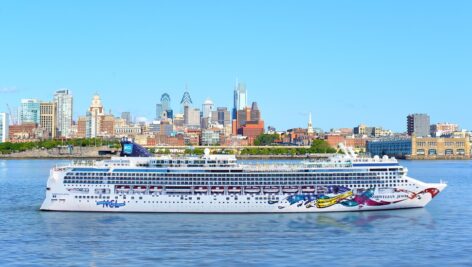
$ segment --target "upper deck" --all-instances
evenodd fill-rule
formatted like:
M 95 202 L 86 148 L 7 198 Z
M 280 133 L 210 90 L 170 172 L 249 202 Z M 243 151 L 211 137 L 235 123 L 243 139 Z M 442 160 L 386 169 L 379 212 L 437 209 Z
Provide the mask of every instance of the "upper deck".
M 349 169 L 391 168 L 400 168 L 398 161 L 393 158 L 381 158 L 377 157 L 371 158 L 352 158 L 347 156 L 341 155 L 323 161 L 319 160 L 315 161 L 311 160 L 304 161 L 275 163 L 270 161 L 253 163 L 247 162 L 239 163 L 234 155 L 205 155 L 201 157 L 192 156 L 188 157 L 171 156 L 153 157 L 148 158 L 130 157 L 128 158 L 116 157 L 109 160 L 99 161 L 74 161 L 62 167 L 69 169 L 83 169 L 90 168 L 90 171 L 101 169 L 102 170 L 114 170 L 119 171 L 124 169 L 131 170 L 152 171 L 165 170 L 175 172 L 189 171 L 218 172 L 308 172 L 320 170 L 342 171 Z

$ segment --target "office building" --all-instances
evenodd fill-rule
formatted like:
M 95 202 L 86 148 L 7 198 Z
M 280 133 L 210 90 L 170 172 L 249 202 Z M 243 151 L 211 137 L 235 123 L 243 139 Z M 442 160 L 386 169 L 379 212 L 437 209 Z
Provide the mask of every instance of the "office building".
M 237 112 L 247 107 L 247 100 L 248 102 L 246 85 L 242 83 L 237 83 L 237 84 L 234 90 L 234 94 L 233 113 L 233 120 L 237 120 Z
M 185 111 L 185 107 L 191 107 L 193 103 L 190 95 L 188 91 L 185 91 L 182 98 L 180 103 L 181 107 L 181 113 L 183 113 Z
M 399 158 L 403 159 L 412 154 L 412 142 L 411 138 L 390 138 L 386 139 L 373 140 L 367 141 L 366 148 L 368 153 L 373 156 L 378 156 L 382 157 L 386 155 L 386 156 Z
M 101 122 L 101 118 L 104 114 L 104 108 L 101 101 L 100 97 L 97 93 L 93 98 L 92 102 L 89 108 L 89 112 L 87 115 L 89 122 L 87 125 L 88 127 L 86 131 L 86 137 L 89 138 L 94 138 L 100 136 Z
M 56 103 L 54 102 L 41 102 L 40 105 L 40 127 L 46 131 L 44 138 L 52 139 L 56 138 L 57 132 L 57 110 Z
M 73 117 L 73 97 L 71 91 L 67 89 L 62 89 L 55 92 L 53 101 L 56 105 L 56 110 L 57 108 L 56 115 L 57 123 L 58 135 L 62 137 L 71 137 L 71 132 Z
M 173 117 L 173 111 L 171 107 L 171 99 L 169 94 L 165 93 L 161 96 L 160 103 L 156 105 L 156 120 L 166 119 L 168 118 L 172 119 Z
M 200 117 L 201 113 L 199 109 L 194 108 L 190 107 L 185 107 L 184 116 L 184 124 L 186 127 L 193 128 L 199 128 L 200 126 L 201 121 Z
M 231 114 L 226 107 L 218 107 L 216 111 L 213 111 L 211 117 L 213 122 L 217 122 L 219 124 L 223 126 L 226 126 L 231 125 Z
M 233 135 L 239 135 L 246 136 L 249 144 L 253 144 L 255 139 L 260 135 L 264 133 L 264 122 L 261 118 L 261 113 L 256 102 L 253 102 L 251 108 L 247 107 L 237 112 L 237 119 L 233 126 Z
M 208 99 L 203 103 L 202 108 L 203 113 L 202 118 L 206 118 L 210 119 L 211 117 L 214 105 L 213 102 L 209 99 Z
M 426 137 L 430 135 L 430 119 L 429 115 L 425 114 L 411 114 L 407 116 L 407 131 L 409 136 L 415 135 L 418 137 Z
M 6 113 L 0 113 L 0 143 L 3 143 L 8 141 L 9 139 L 9 115 Z
M 129 112 L 122 112 L 121 115 L 121 119 L 123 119 L 127 125 L 128 125 L 132 124 L 132 120 L 131 113 Z
M 19 124 L 28 123 L 32 123 L 39 124 L 40 122 L 40 101 L 37 99 L 22 99 L 21 102 L 19 109 Z
M 460 131 L 460 128 L 458 124 L 448 123 L 437 123 L 430 126 L 430 133 L 432 137 L 448 137 L 452 135 L 456 132 Z

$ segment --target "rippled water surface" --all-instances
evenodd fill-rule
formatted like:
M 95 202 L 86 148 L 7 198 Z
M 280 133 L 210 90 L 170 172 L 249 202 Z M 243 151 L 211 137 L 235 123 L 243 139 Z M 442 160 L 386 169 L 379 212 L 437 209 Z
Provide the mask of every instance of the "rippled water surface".
M 472 161 L 402 162 L 410 171 L 411 176 L 425 181 L 436 182 L 442 179 L 448 181 L 449 187 L 425 209 L 404 210 L 376 212 L 316 214 L 220 215 L 57 213 L 38 211 L 43 198 L 49 169 L 59 161 L 42 160 L 0 161 L 0 266 L 190 266 L 413 266 L 472 266 Z

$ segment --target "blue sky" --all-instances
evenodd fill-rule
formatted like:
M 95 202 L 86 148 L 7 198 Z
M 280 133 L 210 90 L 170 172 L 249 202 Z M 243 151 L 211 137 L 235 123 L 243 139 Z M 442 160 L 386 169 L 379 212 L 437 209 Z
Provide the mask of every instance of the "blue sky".
M 169 92 L 176 110 L 187 83 L 193 100 L 199 106 L 208 96 L 219 106 L 231 106 L 233 89 L 236 79 L 246 82 L 250 101 L 258 102 L 267 125 L 273 125 L 279 129 L 306 126 L 308 113 L 312 111 L 315 126 L 325 129 L 354 126 L 361 122 L 404 132 L 407 113 L 428 112 L 434 122 L 446 121 L 459 123 L 463 128 L 471 129 L 472 69 L 472 1 L 184 1 L 7 1 L 0 2 L 0 111 L 6 111 L 6 103 L 17 107 L 21 98 L 33 97 L 48 100 L 56 89 L 69 88 L 74 92 L 76 116 L 84 113 L 94 93 L 99 92 L 106 108 L 116 114 L 130 110 L 134 115 L 152 118 L 161 93 Z

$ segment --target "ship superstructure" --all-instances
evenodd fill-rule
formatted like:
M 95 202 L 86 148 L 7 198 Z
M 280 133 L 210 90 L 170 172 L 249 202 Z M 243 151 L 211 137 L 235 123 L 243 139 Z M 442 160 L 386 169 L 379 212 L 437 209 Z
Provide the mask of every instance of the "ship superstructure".
M 424 207 L 446 187 L 445 183 L 425 183 L 409 177 L 407 169 L 401 166 L 396 159 L 387 157 L 359 158 L 349 149 L 344 149 L 346 153 L 323 161 L 307 161 L 290 164 L 286 163 L 278 164 L 239 164 L 234 155 L 211 155 L 207 152 L 201 157 L 175 157 L 171 156 L 151 157 L 145 149 L 131 142 L 123 142 L 121 157 L 100 161 L 76 161 L 64 166 L 58 166 L 52 169 L 47 184 L 46 198 L 41 206 L 41 210 L 59 211 L 136 212 L 209 213 L 241 213 L 318 212 L 377 210 Z

